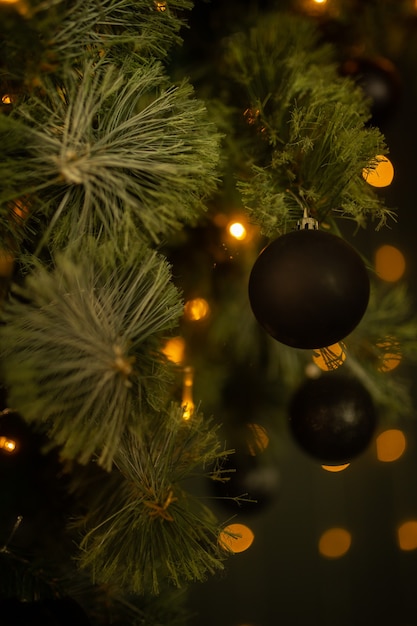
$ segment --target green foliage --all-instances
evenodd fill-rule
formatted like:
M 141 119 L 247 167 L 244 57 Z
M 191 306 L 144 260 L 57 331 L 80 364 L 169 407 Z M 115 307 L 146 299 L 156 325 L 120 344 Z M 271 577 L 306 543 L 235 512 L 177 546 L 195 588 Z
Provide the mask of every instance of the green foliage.
M 332 217 L 349 217 L 361 225 L 368 219 L 377 221 L 377 226 L 384 224 L 393 213 L 386 209 L 374 191 L 362 178 L 362 169 L 372 164 L 376 155 L 386 153 L 386 146 L 379 130 L 365 126 L 370 114 L 363 94 L 350 80 L 340 77 L 333 62 L 330 47 L 320 45 L 316 31 L 311 22 L 292 16 L 278 14 L 263 19 L 245 35 L 241 33 L 230 39 L 228 51 L 229 73 L 246 93 L 249 115 L 247 120 L 252 132 L 253 148 L 246 147 L 247 172 L 238 182 L 244 204 L 267 236 L 275 236 L 294 226 L 296 219 L 302 217 L 304 207 L 321 222 Z
M 157 420 L 152 414 L 148 415 L 147 428 L 138 430 L 132 429 L 124 438 L 115 458 L 115 463 L 120 472 L 120 480 L 101 495 L 102 505 L 98 506 L 79 523 L 87 529 L 81 542 L 80 566 L 91 571 L 94 580 L 114 584 L 132 592 L 158 594 L 163 581 L 168 580 L 179 588 L 188 582 L 205 580 L 207 574 L 223 568 L 225 553 L 218 545 L 219 524 L 210 510 L 196 497 L 185 490 L 185 480 L 216 471 L 215 464 L 227 454 L 221 448 L 216 429 L 210 420 L 205 421 L 200 414 L 194 413 L 189 421 L 184 421 L 182 408 L 173 405 Z
M 100 465 L 110 468 L 122 434 L 128 425 L 138 420 L 145 407 L 160 408 L 168 391 L 169 371 L 160 351 L 162 337 L 177 323 L 182 311 L 182 304 L 176 289 L 172 284 L 169 267 L 163 258 L 143 247 L 118 253 L 111 247 L 86 240 L 81 247 L 57 255 L 53 269 L 39 266 L 27 278 L 24 287 L 16 287 L 13 298 L 6 304 L 1 332 L 3 375 L 9 389 L 9 402 L 26 420 L 43 426 L 55 444 L 62 446 L 62 455 L 85 463 L 96 453 Z
M 181 42 L 179 32 L 184 23 L 184 12 L 192 7 L 190 0 L 171 0 L 158 10 L 158 3 L 153 0 L 67 0 L 27 0 L 14 6 L 2 8 L 2 18 L 0 22 L 0 35 L 4 55 L 7 60 L 6 68 L 1 71 L 5 80 L 9 80 L 28 91 L 43 85 L 47 76 L 61 76 L 65 74 L 69 65 L 78 65 L 84 54 L 91 59 L 97 59 L 105 53 L 111 55 L 113 62 L 123 64 L 126 57 L 136 55 L 138 59 L 151 58 L 163 59 L 175 43 Z
M 47 98 L 32 97 L 14 110 L 14 118 L 0 123 L 0 137 L 5 139 L 5 151 L 0 173 L 6 183 L 0 195 L 6 221 L 8 203 L 24 195 L 31 194 L 30 213 L 48 223 L 47 233 L 60 243 L 90 234 L 97 236 L 102 230 L 111 237 L 132 223 L 153 241 L 179 228 L 182 223 L 195 221 L 205 208 L 201 198 L 215 187 L 215 169 L 218 157 L 218 135 L 207 119 L 204 105 L 192 97 L 192 88 L 185 83 L 175 87 L 170 85 L 160 65 L 155 62 L 144 63 L 128 74 L 105 61 L 95 65 L 87 63 L 81 75 L 74 71 L 69 72 L 58 91 L 51 89 Z

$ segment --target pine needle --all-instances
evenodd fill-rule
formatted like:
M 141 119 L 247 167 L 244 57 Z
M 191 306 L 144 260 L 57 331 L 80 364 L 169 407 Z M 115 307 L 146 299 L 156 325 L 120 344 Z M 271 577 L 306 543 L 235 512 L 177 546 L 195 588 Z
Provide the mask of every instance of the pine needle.
M 362 227 L 367 220 L 375 221 L 378 228 L 394 215 L 362 177 L 362 171 L 379 155 L 387 152 L 383 136 L 378 129 L 365 126 L 370 116 L 368 103 L 363 93 L 350 79 L 342 78 L 338 75 L 330 47 L 319 43 L 315 26 L 303 18 L 277 13 L 260 20 L 248 33 L 241 33 L 230 39 L 228 53 L 229 73 L 246 92 L 249 104 L 251 132 L 253 148 L 248 147 L 246 157 L 251 172 L 237 182 L 245 205 L 266 236 L 273 237 L 295 226 L 296 220 L 302 217 L 304 207 L 321 222 L 329 217 L 350 217 Z
M 219 525 L 211 511 L 202 504 L 201 500 L 184 489 L 184 480 L 205 473 L 208 467 L 226 454 L 221 451 L 216 429 L 210 421 L 205 421 L 196 412 L 190 420 L 184 421 L 181 407 L 173 406 L 156 419 L 149 415 L 149 430 L 131 431 L 124 439 L 114 461 L 122 476 L 119 488 L 102 495 L 102 506 L 86 518 L 86 533 L 81 542 L 80 566 L 91 571 L 94 580 L 115 584 L 136 593 L 159 593 L 161 584 L 168 581 L 178 588 L 187 582 L 204 580 L 207 575 L 223 568 L 224 552 L 217 543 Z
M 9 391 L 9 401 L 26 420 L 45 427 L 53 442 L 62 447 L 62 455 L 85 463 L 96 453 L 100 465 L 109 470 L 121 436 L 128 425 L 147 407 L 160 408 L 168 391 L 169 371 L 160 351 L 161 339 L 177 322 L 182 312 L 182 305 L 177 291 L 170 281 L 170 270 L 164 259 L 144 247 L 123 254 L 86 240 L 82 249 L 58 254 L 53 269 L 40 266 L 29 275 L 23 287 L 16 287 L 3 315 L 3 325 L 0 330 L 4 375 Z
M 194 223 L 205 209 L 203 198 L 214 189 L 216 182 L 215 170 L 218 158 L 218 136 L 208 119 L 204 105 L 192 97 L 192 88 L 184 82 L 177 87 L 170 85 L 157 62 L 144 63 L 128 74 L 104 61 L 97 65 L 87 63 L 82 74 L 69 72 L 62 86 L 49 101 L 33 98 L 16 109 L 15 114 L 21 123 L 18 128 L 15 121 L 10 127 L 0 125 L 0 137 L 7 137 L 6 151 L 0 174 L 5 180 L 12 171 L 13 175 L 0 196 L 0 202 L 6 203 L 25 194 L 34 196 L 30 212 L 50 221 L 49 229 L 59 241 L 105 230 L 111 237 L 126 225 L 126 214 L 151 241 L 158 241 L 160 237 L 179 228 L 185 222 Z M 35 200 L 41 192 L 43 198 Z

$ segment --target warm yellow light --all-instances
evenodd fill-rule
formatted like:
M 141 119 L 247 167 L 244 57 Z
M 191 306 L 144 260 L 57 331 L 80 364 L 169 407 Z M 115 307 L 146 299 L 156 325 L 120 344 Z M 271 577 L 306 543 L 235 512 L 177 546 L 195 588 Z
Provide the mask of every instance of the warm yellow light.
M 326 0 L 313 0 L 314 3 L 319 4 L 324 4 L 328 1 Z
M 196 298 L 186 302 L 184 308 L 184 314 L 187 319 L 191 321 L 199 321 L 207 318 L 210 312 L 210 308 L 208 303 L 205 299 L 201 298 Z
M 268 447 L 269 443 L 269 437 L 267 432 L 265 428 L 259 424 L 253 423 L 246 424 L 249 431 L 247 439 L 247 444 L 250 455 L 255 456 L 264 451 Z
M 183 386 L 182 401 L 182 406 L 183 412 L 182 416 L 184 420 L 189 420 L 194 412 L 195 406 L 193 399 L 193 392 L 194 370 L 192 367 L 188 366 L 184 368 Z
M 226 550 L 233 553 L 239 553 L 247 550 L 252 544 L 254 540 L 254 532 L 247 526 L 240 523 L 234 523 L 227 526 L 220 532 L 218 540 L 220 545 Z
M 313 352 L 313 362 L 323 371 L 335 370 L 343 364 L 346 359 L 346 346 L 341 342 Z
M 367 183 L 375 187 L 385 187 L 390 185 L 394 177 L 394 169 L 390 160 L 386 157 L 382 155 L 377 155 L 371 167 L 364 168 L 362 172 L 363 177 Z
M 245 239 L 247 235 L 247 231 L 245 227 L 242 223 L 238 222 L 234 222 L 228 225 L 228 232 L 229 232 L 231 236 L 240 241 Z
M 405 551 L 409 551 L 417 549 L 417 521 L 411 520 L 405 522 L 398 526 L 397 531 L 397 538 L 400 549 Z
M 406 265 L 405 257 L 399 249 L 391 245 L 383 245 L 376 250 L 375 257 L 375 268 L 376 272 L 381 279 L 388 282 L 396 282 L 402 277 L 405 271 Z
M 401 430 L 395 429 L 389 429 L 379 434 L 376 439 L 376 452 L 378 460 L 384 462 L 392 462 L 397 460 L 404 454 L 406 447 L 406 439 L 404 434 Z
M 163 354 L 172 362 L 177 364 L 181 364 L 184 360 L 185 346 L 185 341 L 182 337 L 174 337 L 168 340 L 162 350 Z
M 401 363 L 402 357 L 400 350 L 399 342 L 393 338 L 387 338 L 387 339 L 377 344 L 377 347 L 383 351 L 380 357 L 378 371 L 383 372 L 387 372 L 391 371 L 396 368 Z
M 3 436 L 1 436 L 0 439 L 0 449 L 1 449 L 8 453 L 11 453 L 15 452 L 17 443 L 13 440 Z
M 2 96 L 1 99 L 2 104 L 4 104 L 8 105 L 12 103 L 12 97 L 8 94 L 6 94 Z
M 165 12 L 167 9 L 167 5 L 166 1 L 155 1 L 155 6 L 157 11 L 161 12 Z
M 5 278 L 9 278 L 13 275 L 14 262 L 14 258 L 10 253 L 5 250 L 0 249 L 0 277 Z
M 348 462 L 347 464 L 339 465 L 333 465 L 335 466 L 329 465 L 322 465 L 321 467 L 325 470 L 329 472 L 333 472 L 334 473 L 342 471 L 346 469 L 350 465 Z
M 332 559 L 333 558 L 339 558 L 345 555 L 350 548 L 352 539 L 351 538 L 351 534 L 346 530 L 342 528 L 330 528 L 321 535 L 318 546 L 319 552 L 323 557 Z

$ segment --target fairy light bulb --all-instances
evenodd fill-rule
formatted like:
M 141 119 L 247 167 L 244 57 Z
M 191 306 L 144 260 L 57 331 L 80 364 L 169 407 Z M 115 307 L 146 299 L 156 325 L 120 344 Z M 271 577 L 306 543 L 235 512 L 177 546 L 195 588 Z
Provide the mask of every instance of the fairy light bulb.
M 372 186 L 377 187 L 385 187 L 390 185 L 394 177 L 394 168 L 390 160 L 383 155 L 377 155 L 375 158 L 375 163 L 373 163 L 372 167 L 363 168 L 362 175 L 366 182 Z
M 194 411 L 195 405 L 193 399 L 193 390 L 194 374 L 194 370 L 191 366 L 187 366 L 184 368 L 183 383 L 182 399 L 183 419 L 186 421 L 190 419 Z
M 203 320 L 209 316 L 210 312 L 210 307 L 207 301 L 203 298 L 194 298 L 186 302 L 184 308 L 184 316 L 190 321 L 199 321 Z
M 228 227 L 228 231 L 231 236 L 237 240 L 240 241 L 244 240 L 247 236 L 247 231 L 245 227 L 241 222 L 236 221 L 231 223 L 230 223 Z
M 17 442 L 9 438 L 4 436 L 0 436 L 0 449 L 4 450 L 7 453 L 11 454 L 15 452 L 17 447 Z
M 167 9 L 167 5 L 166 1 L 155 1 L 155 6 L 157 11 L 160 12 L 165 12 Z
M 185 340 L 179 336 L 168 339 L 162 350 L 163 353 L 169 361 L 176 364 L 180 364 L 184 361 L 185 345 Z

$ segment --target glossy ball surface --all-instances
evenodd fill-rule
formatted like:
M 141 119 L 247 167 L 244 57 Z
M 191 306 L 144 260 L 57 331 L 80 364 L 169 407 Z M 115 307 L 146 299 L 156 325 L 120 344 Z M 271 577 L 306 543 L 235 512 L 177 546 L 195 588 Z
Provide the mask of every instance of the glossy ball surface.
M 303 450 L 324 464 L 331 465 L 339 465 L 349 462 L 367 448 L 374 434 L 377 420 L 374 404 L 369 393 L 357 379 L 330 373 L 319 378 L 307 380 L 295 393 L 289 406 L 289 419 L 290 429 L 294 439 Z
M 343 239 L 325 231 L 315 230 L 300 230 L 290 232 L 271 242 L 260 254 L 255 262 L 250 275 L 248 289 L 251 308 L 257 320 L 270 335 L 279 342 L 295 348 L 312 349 L 327 347 L 343 339 L 357 326 L 366 310 L 369 301 L 370 285 L 367 270 L 359 254 Z

